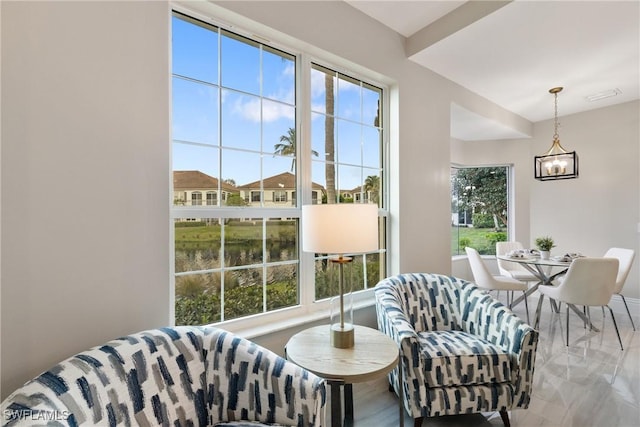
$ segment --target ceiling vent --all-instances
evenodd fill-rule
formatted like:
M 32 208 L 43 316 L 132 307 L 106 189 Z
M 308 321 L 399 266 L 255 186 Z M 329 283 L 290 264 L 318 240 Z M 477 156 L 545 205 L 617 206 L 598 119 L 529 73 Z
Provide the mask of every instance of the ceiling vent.
M 603 91 L 593 94 L 589 95 L 585 97 L 587 101 L 592 102 L 619 95 L 623 92 L 620 89 L 616 88 L 615 89 Z

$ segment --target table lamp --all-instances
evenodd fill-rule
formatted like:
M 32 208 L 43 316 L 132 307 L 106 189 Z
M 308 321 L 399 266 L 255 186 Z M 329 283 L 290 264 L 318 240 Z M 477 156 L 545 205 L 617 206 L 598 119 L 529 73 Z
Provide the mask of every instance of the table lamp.
M 344 282 L 343 265 L 353 260 L 343 255 L 371 252 L 378 249 L 378 208 L 376 204 L 321 204 L 302 206 L 302 243 L 304 251 L 317 253 L 334 255 L 329 259 L 339 265 L 339 322 L 331 325 L 331 343 L 334 348 L 351 348 L 354 344 L 354 330 L 353 323 L 348 322 L 345 318 L 344 295 Z

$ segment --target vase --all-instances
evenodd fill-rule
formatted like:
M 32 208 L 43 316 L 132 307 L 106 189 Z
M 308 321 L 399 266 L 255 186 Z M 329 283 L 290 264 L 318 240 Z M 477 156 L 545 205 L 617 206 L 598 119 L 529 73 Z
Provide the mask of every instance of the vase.
M 541 260 L 548 260 L 550 257 L 550 251 L 540 251 L 540 256 Z

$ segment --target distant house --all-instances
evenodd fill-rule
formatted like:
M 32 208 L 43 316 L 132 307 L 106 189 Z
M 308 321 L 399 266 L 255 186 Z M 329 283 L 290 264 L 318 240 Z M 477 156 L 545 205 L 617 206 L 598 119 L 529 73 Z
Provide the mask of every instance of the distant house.
M 371 191 L 369 190 L 364 190 L 362 185 L 350 190 L 340 190 L 340 195 L 345 199 L 351 199 L 355 203 L 368 203 L 371 199 L 370 195 Z
M 200 171 L 194 170 L 190 171 L 173 171 L 173 187 L 174 205 L 196 206 L 207 205 L 224 205 L 229 195 L 239 193 L 238 189 L 233 185 L 225 182 L 219 183 L 218 179 L 210 176 Z
M 237 186 L 222 181 L 219 187 L 219 180 L 200 171 L 193 170 L 191 171 L 173 171 L 174 191 L 174 204 L 188 206 L 224 206 L 229 195 L 236 194 L 240 196 L 248 206 L 257 205 L 264 201 L 262 206 L 271 207 L 295 206 L 296 198 L 296 178 L 294 174 L 286 172 L 246 184 Z M 338 190 L 342 200 L 351 200 L 356 203 L 368 203 L 372 201 L 370 191 L 364 191 L 362 185 L 350 190 Z M 325 188 L 320 184 L 312 183 L 312 204 L 322 203 Z
M 237 187 L 245 201 L 249 205 L 259 204 L 264 201 L 263 206 L 275 207 L 278 206 L 291 206 L 295 205 L 296 197 L 296 176 L 288 171 L 277 175 L 243 185 Z M 318 201 L 322 202 L 322 195 L 324 191 L 324 187 L 316 183 L 312 183 L 312 203 L 317 205 Z

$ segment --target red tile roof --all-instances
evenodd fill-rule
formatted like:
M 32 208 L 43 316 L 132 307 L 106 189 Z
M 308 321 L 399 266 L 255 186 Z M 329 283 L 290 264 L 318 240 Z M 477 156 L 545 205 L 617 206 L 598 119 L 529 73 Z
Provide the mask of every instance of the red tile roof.
M 291 189 L 295 188 L 295 175 L 289 172 L 285 172 L 280 174 L 263 179 L 263 189 L 278 189 L 282 188 Z M 252 189 L 260 188 L 260 181 L 256 181 L 249 183 L 237 187 L 240 189 Z M 323 190 L 325 188 L 321 185 L 316 183 L 312 183 L 312 188 Z
M 205 189 L 218 190 L 218 179 L 210 176 L 200 171 L 194 170 L 196 171 L 173 171 L 173 184 L 174 190 Z M 237 193 L 238 189 L 234 186 L 223 181 L 221 186 L 224 191 Z

